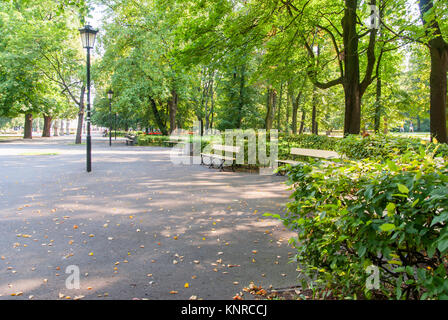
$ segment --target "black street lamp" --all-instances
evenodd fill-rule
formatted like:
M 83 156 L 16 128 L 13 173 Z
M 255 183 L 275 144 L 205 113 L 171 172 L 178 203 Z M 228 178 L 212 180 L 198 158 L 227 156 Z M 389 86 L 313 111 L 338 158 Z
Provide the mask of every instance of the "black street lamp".
M 117 112 L 115 112 L 115 141 L 117 138 Z
M 110 89 L 107 94 L 107 95 L 109 99 L 109 144 L 111 147 L 112 135 L 112 110 L 111 105 L 112 107 L 112 101 L 113 93 L 112 89 Z
M 87 49 L 87 114 L 86 118 L 87 128 L 87 136 L 86 140 L 87 150 L 87 172 L 91 172 L 91 137 L 90 126 L 91 122 L 90 99 L 90 51 L 94 46 L 96 35 L 98 31 L 93 29 L 90 25 L 86 25 L 83 29 L 79 29 L 81 37 L 83 47 Z

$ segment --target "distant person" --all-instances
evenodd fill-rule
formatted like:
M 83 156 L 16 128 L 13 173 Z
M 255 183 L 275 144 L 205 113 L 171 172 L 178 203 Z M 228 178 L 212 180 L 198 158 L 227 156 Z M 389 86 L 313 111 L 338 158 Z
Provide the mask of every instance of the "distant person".
M 409 132 L 414 132 L 413 123 L 412 122 L 410 123 Z
M 400 132 L 404 132 L 405 131 L 404 128 L 404 123 L 402 123 L 400 128 Z

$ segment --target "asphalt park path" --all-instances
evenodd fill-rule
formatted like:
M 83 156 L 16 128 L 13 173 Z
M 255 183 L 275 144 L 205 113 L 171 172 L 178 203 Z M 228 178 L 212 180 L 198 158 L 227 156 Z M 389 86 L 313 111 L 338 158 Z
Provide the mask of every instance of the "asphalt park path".
M 252 281 L 258 286 L 279 288 L 298 284 L 295 264 L 287 262 L 295 250 L 287 245 L 292 234 L 277 221 L 263 216 L 265 212 L 282 213 L 289 196 L 283 177 L 267 176 L 242 172 L 223 172 L 198 165 L 175 165 L 170 160 L 170 148 L 127 146 L 119 139 L 109 148 L 107 137 L 93 136 L 93 168 L 91 173 L 86 172 L 85 145 L 74 145 L 74 136 L 66 136 L 0 143 L 0 299 L 171 299 L 188 299 L 194 295 L 199 299 L 231 299 Z M 66 282 L 68 277 L 76 275 L 76 270 L 66 274 L 68 265 L 79 269 L 80 275 L 79 289 L 67 289 Z M 244 299 L 254 299 L 250 294 L 244 293 Z M 73 278 L 67 283 L 77 285 Z

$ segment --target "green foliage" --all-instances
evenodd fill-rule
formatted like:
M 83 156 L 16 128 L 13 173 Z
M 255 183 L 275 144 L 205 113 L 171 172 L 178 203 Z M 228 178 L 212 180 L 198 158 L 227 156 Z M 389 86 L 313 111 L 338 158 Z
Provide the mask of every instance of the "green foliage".
M 137 140 L 137 144 L 140 146 L 167 146 L 165 142 L 171 139 L 170 138 L 169 136 L 156 135 L 153 135 L 139 134 Z
M 340 140 L 336 148 L 339 153 L 350 159 L 356 160 L 369 158 L 382 161 L 398 155 L 401 155 L 405 153 L 409 150 L 418 153 L 425 149 L 429 152 L 435 151 L 435 155 L 448 155 L 448 145 L 442 144 L 428 143 L 420 139 L 415 138 L 399 137 L 388 135 L 373 135 L 365 137 L 357 135 L 352 135 Z
M 72 106 L 67 102 L 69 87 L 76 86 L 74 75 L 78 65 L 78 58 L 81 47 L 79 41 L 79 34 L 76 30 L 76 19 L 72 18 L 77 6 L 84 8 L 83 1 L 58 2 L 50 0 L 31 0 L 29 1 L 9 1 L 0 3 L 0 26 L 3 34 L 0 40 L 0 115 L 11 117 L 26 113 L 41 114 L 53 116 L 72 117 L 75 113 Z
M 344 161 L 333 163 L 323 162 L 312 165 L 303 163 L 288 170 L 289 183 L 294 189 L 292 200 L 287 206 L 287 214 L 282 220 L 287 227 L 298 232 L 297 238 L 291 239 L 298 251 L 295 258 L 304 273 L 316 279 L 315 284 L 330 287 L 339 298 L 352 297 L 403 299 L 448 299 L 447 255 L 448 251 L 448 164 L 447 159 L 435 158 L 428 149 L 416 154 L 411 150 L 401 155 L 393 156 L 385 164 L 366 160 L 357 162 Z M 375 264 L 380 270 L 380 289 L 371 291 L 366 286 L 367 277 L 366 268 Z

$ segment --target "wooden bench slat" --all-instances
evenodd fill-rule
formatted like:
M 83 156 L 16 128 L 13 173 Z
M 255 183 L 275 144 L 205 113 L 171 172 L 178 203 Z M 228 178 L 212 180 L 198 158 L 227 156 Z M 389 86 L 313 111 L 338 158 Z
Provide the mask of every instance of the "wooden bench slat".
M 215 144 L 211 146 L 214 150 L 225 151 L 226 151 L 234 153 L 238 153 L 240 149 L 239 147 L 229 146 L 223 145 L 219 145 Z
M 209 154 L 201 153 L 202 157 L 203 156 L 214 158 L 225 160 L 235 160 L 235 158 L 231 157 L 224 156 L 216 154 Z
M 291 154 L 296 155 L 314 157 L 327 159 L 340 158 L 340 156 L 337 152 L 333 151 L 323 150 L 313 149 L 295 148 L 291 148 Z

